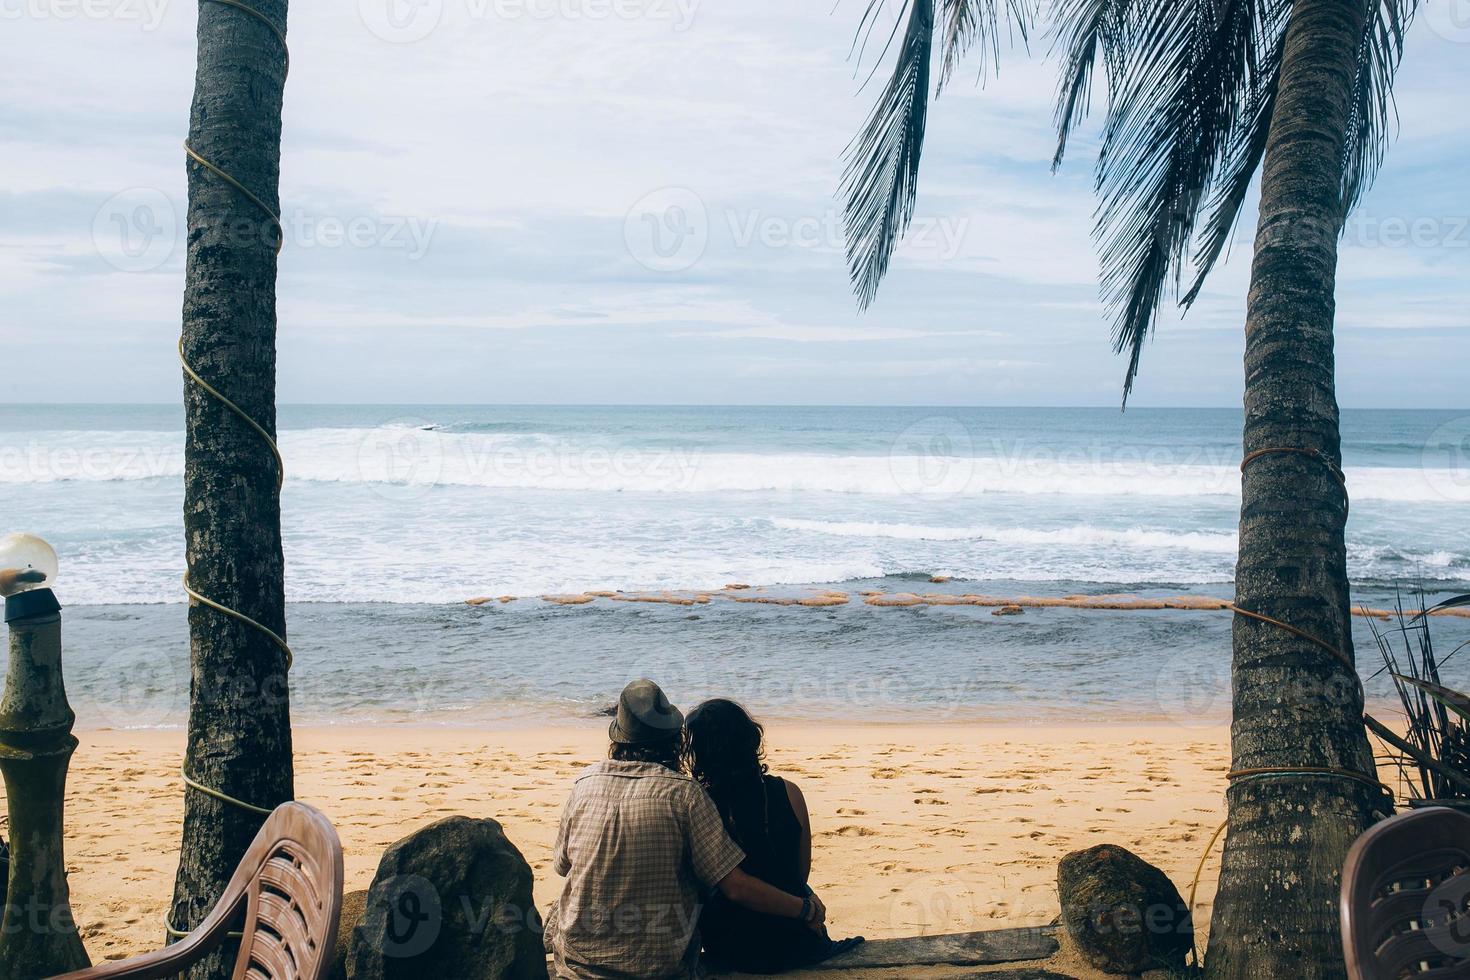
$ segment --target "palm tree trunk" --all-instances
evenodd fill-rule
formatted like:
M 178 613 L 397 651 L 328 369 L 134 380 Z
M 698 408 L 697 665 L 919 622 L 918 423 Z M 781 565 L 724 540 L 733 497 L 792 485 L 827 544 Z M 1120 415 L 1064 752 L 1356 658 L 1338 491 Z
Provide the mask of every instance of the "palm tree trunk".
M 1287 447 L 1321 454 L 1272 453 L 1252 461 L 1243 474 L 1236 600 L 1239 606 L 1293 625 L 1353 657 L 1344 538 L 1348 499 L 1332 468 L 1340 463 L 1339 415 L 1334 386 L 1334 299 L 1338 241 L 1345 216 L 1340 186 L 1351 98 L 1367 7 L 1365 0 L 1296 0 L 1288 27 L 1280 85 L 1263 169 L 1260 213 L 1246 323 L 1244 452 Z M 1337 907 L 1341 867 L 1350 843 L 1369 824 L 1378 796 L 1373 787 L 1342 776 L 1271 775 L 1234 781 L 1228 794 L 1229 826 L 1206 963 L 1209 978 L 1345 977 Z M 1237 615 L 1233 628 L 1233 769 L 1324 767 L 1373 774 L 1373 761 L 1362 721 L 1362 697 L 1355 671 L 1323 649 L 1276 626 Z
M 269 432 L 275 433 L 276 224 L 257 203 L 203 166 L 190 161 L 187 264 L 183 316 L 183 354 L 194 370 Z M 286 635 L 277 465 L 266 441 L 220 402 L 186 377 L 185 532 L 189 583 L 197 592 Z M 238 799 L 267 809 L 293 797 L 292 751 L 285 655 L 262 631 L 197 604 L 189 612 L 192 676 L 186 769 L 193 780 Z M 278 209 L 280 139 L 285 57 L 280 41 L 263 22 L 234 6 L 205 1 L 199 4 L 197 69 L 188 144 L 274 209 Z M 182 843 L 171 916 L 175 928 L 188 931 L 211 909 L 263 820 L 261 815 L 187 788 Z M 190 972 L 193 979 L 229 977 L 235 951 L 231 947 Z M 287 0 L 249 0 L 251 6 L 284 32 Z

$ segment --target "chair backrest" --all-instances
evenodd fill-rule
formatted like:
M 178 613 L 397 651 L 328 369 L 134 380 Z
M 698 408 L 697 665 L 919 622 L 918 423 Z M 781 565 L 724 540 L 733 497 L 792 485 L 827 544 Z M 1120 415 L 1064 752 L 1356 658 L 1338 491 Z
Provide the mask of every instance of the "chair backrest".
M 1359 837 L 1348 853 L 1341 884 L 1341 928 L 1349 974 L 1353 980 L 1400 980 L 1405 977 L 1470 980 L 1470 816 L 1445 807 L 1415 810 L 1380 822 Z
M 244 911 L 240 949 L 233 974 L 234 980 L 325 980 L 331 969 L 343 895 L 343 857 L 340 841 L 330 822 L 316 809 L 291 801 L 278 807 L 268 816 L 213 909 L 195 929 L 178 942 L 155 952 L 70 973 L 52 980 L 160 980 L 175 977 L 223 945 Z
M 328 821 L 318 812 L 300 804 L 288 803 L 273 812 L 248 852 L 224 896 L 237 904 L 243 896 L 247 906 L 241 946 L 234 973 L 235 980 L 324 980 L 332 964 L 343 892 L 343 858 L 339 839 Z M 239 883 L 245 884 L 244 896 L 233 893 Z

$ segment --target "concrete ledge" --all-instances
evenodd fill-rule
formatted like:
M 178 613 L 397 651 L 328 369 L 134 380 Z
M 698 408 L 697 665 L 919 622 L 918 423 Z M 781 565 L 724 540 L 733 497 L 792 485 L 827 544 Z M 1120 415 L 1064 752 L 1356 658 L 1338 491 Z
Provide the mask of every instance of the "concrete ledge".
M 1045 960 L 1056 954 L 1060 945 L 1055 935 L 1056 926 L 1049 926 L 920 937 L 869 941 L 844 954 L 824 962 L 813 968 L 818 971 L 851 970 L 928 966 L 980 966 Z M 1069 980 L 1061 975 L 1036 968 L 974 975 L 985 980 Z M 711 977 L 740 975 L 711 972 Z M 798 977 L 805 971 L 796 971 L 789 976 Z
M 871 941 L 822 964 L 823 969 L 852 969 L 899 966 L 940 965 L 971 966 L 1047 959 L 1059 951 L 1054 927 L 1046 926 L 935 936 Z

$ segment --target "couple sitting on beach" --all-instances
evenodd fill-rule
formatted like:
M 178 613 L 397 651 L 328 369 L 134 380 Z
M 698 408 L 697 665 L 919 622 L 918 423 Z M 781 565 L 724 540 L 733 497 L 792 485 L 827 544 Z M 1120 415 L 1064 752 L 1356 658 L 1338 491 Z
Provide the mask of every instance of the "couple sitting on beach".
M 811 833 L 805 802 L 795 784 L 767 774 L 763 759 L 763 729 L 739 705 L 727 700 L 709 700 L 685 718 L 654 682 L 640 679 L 623 690 L 610 731 L 610 759 L 590 766 L 576 781 L 561 819 L 554 855 L 554 870 L 567 881 L 546 921 L 546 947 L 554 956 L 555 976 L 575 980 L 691 980 L 699 975 L 700 948 L 722 967 L 767 974 L 815 964 L 862 941 L 858 938 L 835 943 L 826 933 L 826 907 L 807 885 L 811 854 Z

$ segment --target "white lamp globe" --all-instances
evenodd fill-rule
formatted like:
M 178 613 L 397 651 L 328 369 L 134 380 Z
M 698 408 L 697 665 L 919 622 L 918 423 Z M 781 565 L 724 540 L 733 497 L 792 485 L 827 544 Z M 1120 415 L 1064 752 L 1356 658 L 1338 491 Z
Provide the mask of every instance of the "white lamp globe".
M 16 533 L 0 539 L 0 597 L 6 598 L 26 592 L 51 587 L 58 575 L 58 560 L 54 549 L 38 536 Z

